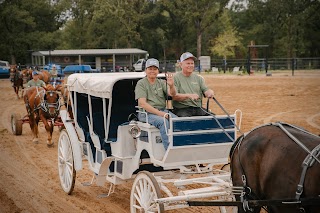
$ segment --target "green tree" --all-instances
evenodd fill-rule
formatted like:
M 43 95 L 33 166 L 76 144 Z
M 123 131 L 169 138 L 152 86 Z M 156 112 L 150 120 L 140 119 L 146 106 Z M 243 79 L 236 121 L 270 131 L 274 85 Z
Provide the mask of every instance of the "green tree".
M 15 64 L 18 62 L 23 63 L 27 62 L 29 53 L 28 50 L 35 49 L 47 49 L 55 42 L 51 33 L 58 29 L 61 25 L 62 22 L 58 20 L 59 15 L 54 5 L 51 5 L 49 1 L 45 0 L 26 0 L 22 1 L 16 0 L 5 0 L 0 3 L 0 26 L 2 26 L 0 33 L 1 40 L 0 53 L 1 57 L 10 61 L 10 63 Z
M 219 55 L 217 56 L 222 56 L 225 61 L 227 60 L 227 57 L 234 56 L 235 56 L 235 49 L 236 47 L 241 45 L 240 39 L 242 38 L 238 35 L 238 32 L 235 27 L 232 26 L 230 16 L 229 18 L 228 12 L 226 9 L 220 19 L 221 26 L 223 30 L 221 32 L 217 37 L 211 40 L 212 44 L 213 45 L 211 49 L 212 53 Z

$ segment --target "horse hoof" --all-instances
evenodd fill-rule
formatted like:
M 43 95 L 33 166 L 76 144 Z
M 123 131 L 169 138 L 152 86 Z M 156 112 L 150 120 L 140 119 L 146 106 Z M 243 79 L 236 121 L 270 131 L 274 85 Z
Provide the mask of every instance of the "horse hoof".
M 47 143 L 47 147 L 50 148 L 54 147 L 54 143 L 48 144 L 50 143 Z
M 39 143 L 38 139 L 33 139 L 33 143 L 38 144 Z

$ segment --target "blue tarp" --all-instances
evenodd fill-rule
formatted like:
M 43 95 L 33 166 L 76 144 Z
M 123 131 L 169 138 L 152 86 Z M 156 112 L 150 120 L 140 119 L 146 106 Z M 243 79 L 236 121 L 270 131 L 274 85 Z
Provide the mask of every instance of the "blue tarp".
M 90 65 L 69 65 L 67 66 L 63 69 L 63 73 L 85 73 L 96 72 L 96 70 L 92 69 Z

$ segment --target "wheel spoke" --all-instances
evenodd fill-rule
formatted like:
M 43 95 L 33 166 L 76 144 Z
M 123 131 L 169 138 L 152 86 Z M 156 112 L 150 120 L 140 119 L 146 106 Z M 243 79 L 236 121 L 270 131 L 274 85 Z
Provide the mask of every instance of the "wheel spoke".
M 142 205 L 142 203 L 139 196 L 135 193 L 134 192 L 134 196 L 136 200 L 140 205 L 141 207 Z
M 58 164 L 59 174 L 61 185 L 64 191 L 68 193 L 69 194 L 71 193 L 74 187 L 75 175 L 73 154 L 71 144 L 68 135 L 66 131 L 62 131 L 62 132 L 59 139 L 58 152 Z

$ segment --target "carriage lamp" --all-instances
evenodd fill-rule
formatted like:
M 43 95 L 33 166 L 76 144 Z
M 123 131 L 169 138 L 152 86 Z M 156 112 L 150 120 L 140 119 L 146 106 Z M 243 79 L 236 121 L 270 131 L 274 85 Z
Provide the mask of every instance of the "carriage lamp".
M 133 125 L 129 130 L 130 135 L 134 138 L 136 139 L 136 138 L 140 137 L 141 133 L 141 129 L 136 125 Z

